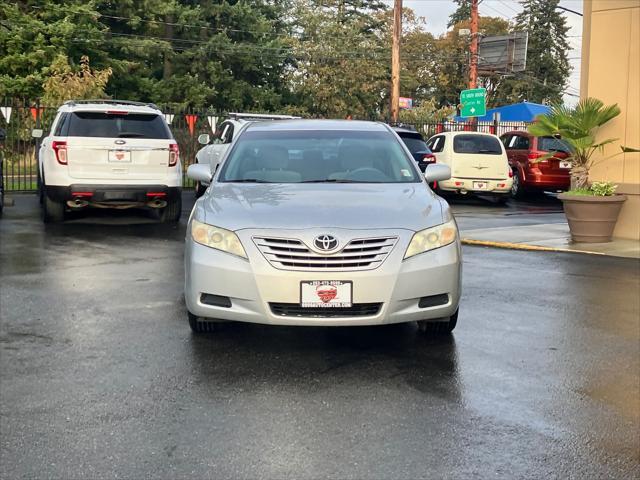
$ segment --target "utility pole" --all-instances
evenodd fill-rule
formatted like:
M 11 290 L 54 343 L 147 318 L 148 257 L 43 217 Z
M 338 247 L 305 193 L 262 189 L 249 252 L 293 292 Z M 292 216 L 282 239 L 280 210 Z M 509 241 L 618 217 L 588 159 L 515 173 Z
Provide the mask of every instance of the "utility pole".
M 391 102 L 390 109 L 392 122 L 397 122 L 399 113 L 400 79 L 400 40 L 402 28 L 402 0 L 394 0 L 394 15 L 393 28 L 392 51 L 391 80 Z
M 473 89 L 477 88 L 477 78 L 478 56 L 478 0 L 471 0 L 471 23 L 470 27 L 471 33 L 470 58 L 469 83 L 469 89 Z

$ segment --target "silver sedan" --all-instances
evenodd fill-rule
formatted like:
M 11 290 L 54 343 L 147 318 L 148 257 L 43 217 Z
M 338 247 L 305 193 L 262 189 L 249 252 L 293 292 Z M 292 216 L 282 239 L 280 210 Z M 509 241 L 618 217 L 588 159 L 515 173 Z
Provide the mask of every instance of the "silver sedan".
M 211 331 L 217 321 L 234 321 L 281 325 L 332 326 L 374 325 L 417 321 L 422 331 L 450 333 L 457 323 L 461 278 L 461 251 L 457 226 L 447 203 L 432 192 L 428 183 L 447 179 L 452 175 L 448 166 L 433 164 L 423 177 L 402 141 L 388 126 L 380 123 L 349 121 L 297 120 L 246 124 L 218 165 L 192 165 L 187 172 L 192 179 L 211 185 L 196 203 L 188 222 L 185 256 L 185 296 L 190 326 L 196 332 Z

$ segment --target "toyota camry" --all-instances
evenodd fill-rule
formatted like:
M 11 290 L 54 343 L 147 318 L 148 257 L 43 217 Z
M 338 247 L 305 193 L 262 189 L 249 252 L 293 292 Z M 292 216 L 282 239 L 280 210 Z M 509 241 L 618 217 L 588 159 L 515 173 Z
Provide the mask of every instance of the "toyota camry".
M 197 200 L 188 223 L 185 256 L 185 296 L 190 326 L 194 332 L 211 331 L 217 322 L 234 321 L 279 325 L 346 326 L 418 322 L 419 330 L 437 333 L 451 332 L 457 323 L 461 276 L 461 253 L 457 226 L 447 203 L 431 191 L 429 183 L 445 180 L 452 175 L 447 165 L 431 164 L 422 175 L 407 148 L 388 125 L 372 122 L 317 120 L 294 120 L 288 121 L 246 123 L 218 165 L 190 165 L 187 175 L 198 182 L 211 184 L 203 196 Z

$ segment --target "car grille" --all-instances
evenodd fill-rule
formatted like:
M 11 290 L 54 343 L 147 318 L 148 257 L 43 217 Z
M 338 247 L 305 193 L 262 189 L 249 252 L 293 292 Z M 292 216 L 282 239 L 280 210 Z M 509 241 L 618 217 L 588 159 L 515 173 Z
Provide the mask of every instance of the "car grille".
M 271 310 L 274 315 L 290 317 L 304 317 L 327 318 L 372 316 L 377 315 L 381 309 L 382 303 L 367 303 L 355 304 L 351 307 L 309 308 L 302 308 L 299 304 L 291 303 L 269 303 Z
M 337 252 L 325 255 L 314 252 L 298 239 L 290 239 L 266 237 L 253 237 L 254 242 L 265 257 L 275 268 L 287 270 L 364 270 L 377 268 L 384 261 L 395 245 L 398 237 L 381 237 L 358 239 L 351 240 L 344 248 Z

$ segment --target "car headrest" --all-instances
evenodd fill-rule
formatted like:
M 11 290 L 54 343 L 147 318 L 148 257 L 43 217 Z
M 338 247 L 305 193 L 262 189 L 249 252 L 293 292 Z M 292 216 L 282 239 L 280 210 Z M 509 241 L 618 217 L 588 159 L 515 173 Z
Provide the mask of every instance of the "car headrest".
M 289 156 L 287 148 L 276 146 L 269 146 L 260 152 L 260 158 L 258 162 L 258 167 L 271 170 L 287 169 L 289 162 Z

